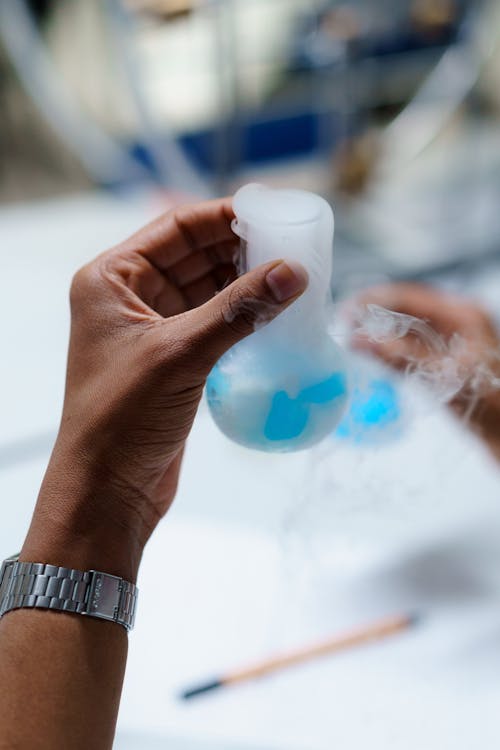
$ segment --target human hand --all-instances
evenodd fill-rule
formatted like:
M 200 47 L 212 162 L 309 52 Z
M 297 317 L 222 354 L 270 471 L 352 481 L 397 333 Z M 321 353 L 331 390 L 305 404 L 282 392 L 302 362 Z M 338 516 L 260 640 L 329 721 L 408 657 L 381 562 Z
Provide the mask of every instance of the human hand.
M 229 199 L 180 208 L 169 212 L 118 246 L 106 252 L 80 270 L 74 278 L 71 293 L 72 319 L 65 398 L 60 430 L 42 488 L 22 557 L 78 567 L 89 565 L 134 580 L 144 544 L 171 503 L 176 489 L 184 444 L 193 422 L 206 378 L 213 365 L 227 349 L 252 332 L 257 322 L 267 322 L 290 304 L 305 290 L 308 275 L 300 265 L 275 261 L 258 268 L 236 280 L 233 262 L 239 244 L 230 226 L 233 215 Z
M 453 360 L 453 371 L 460 386 L 450 404 L 458 415 L 466 418 L 487 442 L 494 454 L 500 459 L 500 341 L 492 320 L 482 308 L 459 297 L 440 292 L 427 286 L 408 283 L 396 283 L 369 289 L 361 295 L 359 302 L 364 307 L 373 304 L 405 316 L 412 316 L 416 322 L 409 326 L 407 335 L 375 339 L 363 334 L 355 334 L 353 343 L 356 348 L 368 350 L 399 370 L 419 369 L 430 377 L 447 377 L 444 368 Z

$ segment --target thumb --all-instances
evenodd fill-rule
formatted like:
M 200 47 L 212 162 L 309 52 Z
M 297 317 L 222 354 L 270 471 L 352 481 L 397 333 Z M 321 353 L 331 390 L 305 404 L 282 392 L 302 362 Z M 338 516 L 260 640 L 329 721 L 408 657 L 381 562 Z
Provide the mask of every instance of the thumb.
M 256 327 L 269 322 L 296 300 L 306 289 L 308 282 L 308 273 L 302 265 L 289 261 L 278 260 L 260 266 L 240 277 L 210 300 L 189 313 L 192 334 L 190 343 L 199 351 L 200 361 L 209 371 L 218 359 L 232 346 L 256 330 Z

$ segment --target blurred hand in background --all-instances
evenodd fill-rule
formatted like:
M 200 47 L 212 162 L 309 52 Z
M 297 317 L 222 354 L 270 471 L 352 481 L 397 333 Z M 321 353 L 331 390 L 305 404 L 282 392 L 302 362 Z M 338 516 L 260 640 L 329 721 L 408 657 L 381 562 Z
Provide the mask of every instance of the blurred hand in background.
M 371 352 L 398 370 L 410 370 L 423 366 L 428 370 L 437 371 L 445 358 L 452 356 L 462 384 L 459 391 L 450 403 L 456 413 L 467 420 L 486 442 L 496 457 L 500 460 L 500 339 L 492 319 L 482 308 L 460 297 L 444 293 L 427 286 L 409 283 L 396 283 L 367 290 L 359 300 L 363 306 L 374 304 L 391 311 L 423 320 L 439 335 L 442 347 L 434 347 L 414 329 L 403 336 L 377 342 L 368 336 L 356 334 L 353 343 L 356 348 Z

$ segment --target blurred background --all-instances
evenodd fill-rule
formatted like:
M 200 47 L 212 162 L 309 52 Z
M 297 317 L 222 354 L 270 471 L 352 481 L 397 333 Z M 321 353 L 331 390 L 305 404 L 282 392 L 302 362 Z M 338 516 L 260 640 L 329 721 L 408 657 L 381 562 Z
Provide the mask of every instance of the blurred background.
M 266 0 L 198 0 L 6 0 L 0 14 L 1 42 L 0 201 L 11 203 L 100 189 L 115 194 L 132 189 L 163 192 L 171 202 L 181 198 L 226 193 L 249 179 L 308 187 L 327 196 L 337 207 L 338 282 L 342 280 L 345 256 L 356 272 L 418 272 L 495 253 L 500 220 L 498 210 L 500 36 L 498 3 L 485 0 L 381 0 L 369 2 Z
M 0 559 L 19 548 L 55 436 L 61 405 L 69 321 L 67 289 L 77 267 L 178 202 L 227 194 L 248 181 L 314 190 L 333 203 L 336 221 L 332 290 L 338 300 L 380 281 L 395 279 L 426 281 L 476 300 L 500 323 L 500 2 L 494 0 L 63 0 L 1 0 L 0 5 L 0 255 L 1 259 L 0 476 Z M 291 457 L 259 455 L 234 446 L 216 431 L 202 403 L 187 453 L 178 501 L 149 547 L 143 564 L 143 594 L 125 688 L 117 748 L 203 747 L 208 738 L 218 750 L 243 746 L 292 750 L 383 748 L 471 750 L 481 729 L 481 750 L 497 750 L 500 659 L 500 535 L 500 475 L 482 446 L 443 410 L 431 408 L 400 437 L 375 447 L 340 447 L 331 440 L 314 452 Z M 408 638 L 184 706 L 175 698 L 180 688 L 228 668 L 381 615 L 416 608 L 431 613 L 424 626 Z M 160 582 L 168 593 L 160 607 L 154 590 L 165 567 L 172 572 Z

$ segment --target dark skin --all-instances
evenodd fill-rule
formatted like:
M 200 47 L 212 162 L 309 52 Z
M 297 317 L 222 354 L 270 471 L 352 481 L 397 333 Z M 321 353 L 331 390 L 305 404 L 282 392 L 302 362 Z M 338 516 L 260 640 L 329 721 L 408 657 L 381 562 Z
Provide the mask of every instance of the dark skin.
M 102 254 L 75 275 L 71 292 L 72 319 L 65 399 L 60 429 L 21 554 L 21 560 L 54 564 L 83 570 L 98 569 L 135 582 L 144 546 L 175 496 L 184 447 L 209 371 L 224 352 L 253 331 L 264 310 L 267 322 L 295 301 L 307 286 L 307 274 L 300 265 L 275 260 L 235 280 L 233 260 L 238 241 L 231 230 L 231 199 L 184 207 L 164 215 L 120 245 Z M 66 613 L 26 609 L 9 612 L 0 622 L 0 749 L 111 749 L 127 654 L 127 634 L 120 625 Z
M 464 382 L 463 388 L 450 405 L 460 418 L 466 418 L 472 427 L 484 440 L 495 457 L 500 461 L 500 390 L 491 379 L 500 378 L 500 339 L 491 318 L 481 307 L 455 295 L 445 294 L 428 286 L 406 283 L 397 283 L 367 290 L 362 296 L 360 301 L 365 304 L 374 303 L 388 309 L 424 320 L 448 343 L 455 337 L 459 336 L 459 345 L 456 349 L 456 356 Z M 355 340 L 355 346 L 369 350 L 397 369 L 404 370 L 424 361 L 428 366 L 439 366 L 439 353 L 431 351 L 423 340 L 412 333 L 403 338 L 388 342 L 378 343 L 359 336 Z

